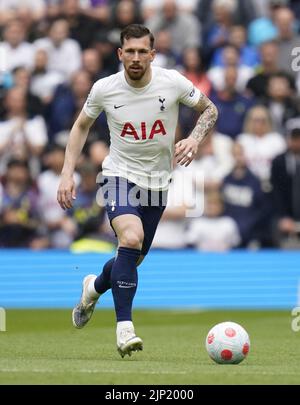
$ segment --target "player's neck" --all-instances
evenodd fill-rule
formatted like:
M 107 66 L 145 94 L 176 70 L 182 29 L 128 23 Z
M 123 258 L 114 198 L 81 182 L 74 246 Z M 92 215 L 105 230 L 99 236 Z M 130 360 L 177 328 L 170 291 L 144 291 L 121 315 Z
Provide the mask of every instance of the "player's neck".
M 125 70 L 125 76 L 127 83 L 131 86 L 135 88 L 142 88 L 146 86 L 151 82 L 152 76 L 152 70 L 150 67 L 149 70 L 146 71 L 143 77 L 139 80 L 132 80 L 129 76 Z

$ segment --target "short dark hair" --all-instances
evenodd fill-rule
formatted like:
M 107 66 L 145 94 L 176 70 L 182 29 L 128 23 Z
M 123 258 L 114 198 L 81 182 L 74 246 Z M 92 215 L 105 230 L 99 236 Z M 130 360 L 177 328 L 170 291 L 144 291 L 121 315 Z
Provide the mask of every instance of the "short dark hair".
M 141 38 L 147 36 L 149 36 L 151 49 L 153 49 L 154 43 L 154 37 L 150 30 L 146 27 L 144 25 L 138 24 L 131 24 L 127 26 L 121 31 L 120 38 L 121 46 L 125 45 L 124 44 L 124 39 L 129 40 L 127 39 L 134 38 Z

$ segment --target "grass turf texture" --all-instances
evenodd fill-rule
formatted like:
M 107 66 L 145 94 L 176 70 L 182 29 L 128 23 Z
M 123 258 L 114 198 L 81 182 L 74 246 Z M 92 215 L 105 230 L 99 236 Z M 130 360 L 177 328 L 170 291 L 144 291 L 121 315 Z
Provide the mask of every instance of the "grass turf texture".
M 151 311 L 135 310 L 134 317 L 137 334 L 144 339 L 144 351 L 122 359 L 116 351 L 114 319 L 114 312 L 107 310 L 97 310 L 89 324 L 82 330 L 75 330 L 71 324 L 71 310 L 7 310 L 7 332 L 0 332 L 0 384 L 184 384 L 300 384 L 300 332 L 296 333 L 291 330 L 291 316 L 289 312 L 257 312 L 215 311 L 209 312 Z M 207 355 L 204 344 L 207 333 L 214 324 L 228 320 L 235 321 L 244 326 L 250 335 L 251 346 L 248 358 L 239 365 L 216 365 Z

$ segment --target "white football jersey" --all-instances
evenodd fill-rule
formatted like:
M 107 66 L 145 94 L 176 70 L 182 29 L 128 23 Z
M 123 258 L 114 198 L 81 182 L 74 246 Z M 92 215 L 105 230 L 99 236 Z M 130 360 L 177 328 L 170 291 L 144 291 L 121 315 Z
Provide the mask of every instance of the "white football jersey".
M 179 102 L 191 107 L 196 105 L 200 96 L 200 90 L 194 87 L 193 83 L 175 70 L 169 70 L 153 66 L 151 82 L 143 88 L 135 88 L 129 85 L 125 78 L 124 71 L 99 80 L 94 84 L 83 108 L 84 112 L 91 118 L 97 118 L 102 111 L 106 113 L 110 134 L 111 141 L 110 152 L 103 162 L 103 176 L 121 176 L 143 188 L 155 190 L 166 190 L 170 182 L 173 163 L 175 134 L 178 118 Z

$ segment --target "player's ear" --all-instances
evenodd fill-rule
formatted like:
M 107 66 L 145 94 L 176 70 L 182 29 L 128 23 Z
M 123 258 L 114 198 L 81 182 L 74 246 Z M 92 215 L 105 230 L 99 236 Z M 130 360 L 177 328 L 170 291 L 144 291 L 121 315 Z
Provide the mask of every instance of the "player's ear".
M 118 48 L 118 50 L 117 51 L 119 60 L 122 61 L 122 54 L 123 56 L 122 48 Z
M 151 51 L 151 63 L 153 61 L 156 55 L 156 51 L 157 50 L 153 49 Z

